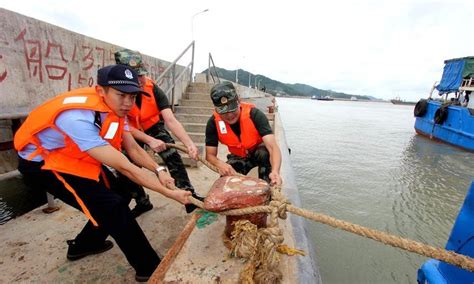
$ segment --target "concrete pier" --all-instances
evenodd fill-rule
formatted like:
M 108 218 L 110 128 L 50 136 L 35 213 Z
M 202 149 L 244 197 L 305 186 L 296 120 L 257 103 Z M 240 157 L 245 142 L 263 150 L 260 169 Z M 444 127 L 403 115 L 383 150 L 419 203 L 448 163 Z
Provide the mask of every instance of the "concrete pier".
M 36 106 L 51 97 L 74 88 L 94 85 L 95 74 L 98 68 L 113 63 L 113 53 L 121 47 L 94 39 L 0 8 L 0 22 L 4 28 L 0 59 L 0 120 L 10 120 L 22 118 Z M 85 215 L 75 209 L 58 201 L 61 210 L 46 215 L 39 207 L 0 226 L 0 283 L 20 282 L 59 283 L 81 283 L 85 282 L 110 283 L 127 283 L 134 282 L 135 273 L 118 247 L 114 246 L 110 251 L 69 262 L 66 257 L 67 247 L 66 240 L 75 238 L 87 221 Z M 221 237 L 224 230 L 225 217 L 219 217 L 217 221 L 202 229 L 193 226 L 198 216 L 185 214 L 184 206 L 157 193 L 148 190 L 154 208 L 137 219 L 153 247 L 168 262 L 159 266 L 153 281 L 171 283 L 181 282 L 196 283 L 236 283 L 243 264 L 241 260 L 229 257 L 229 252 L 223 245 Z M 298 217 L 290 216 L 285 220 L 279 220 L 284 233 L 286 245 L 306 251 L 307 255 L 289 257 L 282 254 L 280 266 L 284 283 L 320 283 L 320 279 L 314 251 L 307 237 L 304 222 Z M 199 83 L 188 84 L 190 79 L 184 76 L 177 84 L 175 101 L 178 105 L 175 115 L 198 145 L 200 151 L 204 152 L 204 129 L 213 109 L 209 104 L 209 84 Z M 283 192 L 293 204 L 299 206 L 299 195 L 295 184 L 283 129 L 278 114 L 269 113 L 282 153 L 282 176 L 284 180 Z M 220 176 L 201 164 L 187 169 L 191 181 L 198 193 L 205 196 L 211 185 Z M 267 112 L 272 98 L 258 91 L 241 86 L 236 86 L 241 98 Z M 16 155 L 10 146 L 14 131 L 10 122 L 1 122 L 0 135 L 5 138 L 0 141 L 8 151 L 0 152 L 0 161 L 14 161 Z M 144 62 L 152 77 L 159 76 L 170 63 L 145 55 Z M 14 164 L 9 162 L 9 167 L 0 167 L 1 179 L 16 175 Z M 223 146 L 218 148 L 220 157 L 225 160 L 227 148 Z M 168 77 L 158 84 L 164 88 L 169 84 Z M 184 157 L 185 164 L 193 166 L 192 161 Z M 187 67 L 177 65 L 178 69 L 183 70 Z
M 23 282 L 61 283 L 94 282 L 129 283 L 134 281 L 134 272 L 117 246 L 104 253 L 87 257 L 73 262 L 66 260 L 67 245 L 66 240 L 74 238 L 86 222 L 86 217 L 77 210 L 58 202 L 62 209 L 51 214 L 45 214 L 38 208 L 1 226 L 0 243 L 0 283 Z M 224 247 L 221 236 L 225 226 L 225 218 L 221 215 L 217 221 L 202 229 L 193 226 L 191 232 L 184 238 L 181 250 L 169 252 L 174 255 L 173 261 L 167 264 L 166 270 L 160 276 L 163 283 L 185 282 L 190 283 L 237 283 L 239 274 L 243 264 L 241 260 L 229 257 L 229 251 Z M 165 256 L 173 246 L 192 216 L 186 214 L 183 206 L 152 191 L 148 191 L 154 205 L 153 210 L 144 214 L 137 220 L 154 248 L 161 256 Z M 314 250 L 306 235 L 304 221 L 299 217 L 290 215 L 286 220 L 280 220 L 280 225 L 284 232 L 285 244 L 291 247 L 304 250 L 307 256 L 281 256 L 281 270 L 284 276 L 283 283 L 321 283 Z M 283 130 L 277 113 L 275 120 L 275 130 L 278 142 L 282 150 L 283 161 L 282 174 L 284 181 L 283 191 L 293 204 L 299 205 L 299 198 L 292 171 Z M 197 167 L 187 168 L 191 180 L 199 194 L 206 195 L 211 185 L 219 176 L 200 163 Z M 226 153 L 226 147 L 220 147 L 219 155 L 224 158 Z M 269 98 L 253 99 L 262 100 Z

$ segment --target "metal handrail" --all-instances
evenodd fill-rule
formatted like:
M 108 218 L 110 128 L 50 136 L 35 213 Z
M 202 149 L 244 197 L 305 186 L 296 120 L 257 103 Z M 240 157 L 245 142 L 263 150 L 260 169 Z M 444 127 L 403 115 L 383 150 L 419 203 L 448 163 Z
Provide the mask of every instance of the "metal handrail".
M 158 83 L 166 76 L 171 72 L 171 84 L 168 85 L 166 90 L 163 90 L 167 96 L 171 91 L 171 107 L 174 112 L 174 105 L 175 89 L 176 83 L 186 72 L 189 67 L 190 71 L 190 82 L 194 81 L 193 80 L 194 61 L 195 45 L 195 41 L 193 40 L 185 49 L 158 77 L 155 81 Z M 191 62 L 183 70 L 179 75 L 176 75 L 176 64 L 191 47 L 192 49 L 192 55 Z
M 175 80 L 175 81 L 179 81 L 183 75 L 185 75 L 186 72 L 185 72 L 188 68 L 192 68 L 192 63 L 193 62 L 189 63 L 183 71 L 179 74 Z M 167 97 L 168 97 L 168 95 L 172 90 L 173 92 L 174 88 L 169 88 L 165 91 L 164 92 Z M 174 94 L 171 95 L 174 96 Z
M 212 62 L 212 67 L 216 76 L 217 80 L 217 83 L 220 83 L 220 77 L 215 66 L 211 53 L 209 53 L 208 64 L 208 68 L 206 78 L 206 82 L 209 83 L 209 78 L 211 77 L 214 83 L 216 83 L 216 79 L 215 81 L 214 76 L 212 73 L 211 68 L 211 64 Z

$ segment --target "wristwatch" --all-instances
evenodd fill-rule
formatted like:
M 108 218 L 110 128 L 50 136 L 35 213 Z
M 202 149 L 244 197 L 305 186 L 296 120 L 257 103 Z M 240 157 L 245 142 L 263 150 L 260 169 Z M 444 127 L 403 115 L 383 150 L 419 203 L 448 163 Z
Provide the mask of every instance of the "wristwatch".
M 158 174 L 162 171 L 167 172 L 167 169 L 165 167 L 161 166 L 157 167 L 155 170 L 157 175 Z

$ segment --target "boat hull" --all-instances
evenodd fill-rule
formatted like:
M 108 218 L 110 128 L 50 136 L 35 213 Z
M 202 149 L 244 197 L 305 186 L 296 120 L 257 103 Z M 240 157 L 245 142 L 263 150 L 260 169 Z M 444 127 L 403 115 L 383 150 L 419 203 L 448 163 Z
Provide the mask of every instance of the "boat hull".
M 425 114 L 420 117 L 416 117 L 415 125 L 415 129 L 417 133 L 461 148 L 470 151 L 474 151 L 474 115 L 470 113 L 469 109 L 461 106 L 447 106 L 447 112 L 448 114 L 446 120 L 441 124 L 435 124 L 434 120 L 436 111 L 441 107 L 441 103 L 436 101 L 429 100 L 427 103 L 427 109 Z
M 392 98 L 391 102 L 392 104 L 399 105 L 414 105 L 417 103 L 415 102 L 410 102 L 406 101 L 394 100 Z
M 450 236 L 446 245 L 445 249 L 451 251 L 471 257 L 474 257 L 474 181 L 468 191 L 465 200 L 452 229 Z M 435 259 L 430 259 L 424 263 L 418 271 L 417 282 L 423 284 L 428 283 L 432 284 L 437 283 L 474 283 L 474 273 Z
M 325 101 L 332 101 L 335 99 L 329 98 L 316 98 L 316 100 Z

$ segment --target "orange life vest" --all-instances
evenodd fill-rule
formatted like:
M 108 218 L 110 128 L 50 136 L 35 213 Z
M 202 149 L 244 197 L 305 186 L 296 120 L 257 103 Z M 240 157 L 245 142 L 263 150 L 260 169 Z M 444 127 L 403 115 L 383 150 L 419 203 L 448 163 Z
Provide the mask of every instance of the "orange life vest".
M 20 151 L 29 144 L 35 145 L 38 149 L 27 158 L 30 159 L 40 154 L 44 160 L 44 164 L 42 169 L 51 170 L 56 176 L 76 198 L 83 211 L 97 227 L 97 224 L 82 201 L 72 188 L 58 173 L 59 172 L 99 181 L 99 176 L 101 172 L 101 163 L 93 158 L 88 154 L 80 150 L 76 143 L 55 125 L 55 120 L 60 113 L 66 110 L 73 109 L 85 109 L 108 113 L 103 123 L 99 134 L 115 148 L 121 150 L 122 135 L 125 119 L 117 117 L 108 106 L 104 103 L 102 98 L 97 94 L 94 88 L 81 88 L 60 95 L 49 100 L 32 111 L 16 133 L 14 139 L 15 150 Z M 52 128 L 63 134 L 65 147 L 49 150 L 43 148 L 36 134 L 47 128 Z
M 160 111 L 157 105 L 153 90 L 154 86 L 154 81 L 146 76 L 146 82 L 144 86 L 142 86 L 142 90 L 149 94 L 150 96 L 141 95 L 141 106 L 140 108 L 135 104 L 132 109 L 128 114 L 129 124 L 135 128 L 143 130 L 147 130 L 152 126 L 160 121 Z
M 229 124 L 222 120 L 222 119 L 218 113 L 214 111 L 214 115 L 219 141 L 227 146 L 230 152 L 235 155 L 242 157 L 246 157 L 248 153 L 252 151 L 257 146 L 263 142 L 262 138 L 258 132 L 250 116 L 251 109 L 255 107 L 255 105 L 246 103 L 240 103 L 241 112 L 240 117 L 240 131 L 241 129 L 240 140 L 232 130 Z

